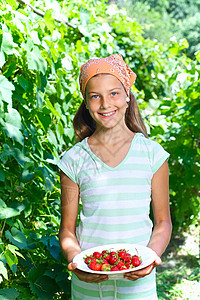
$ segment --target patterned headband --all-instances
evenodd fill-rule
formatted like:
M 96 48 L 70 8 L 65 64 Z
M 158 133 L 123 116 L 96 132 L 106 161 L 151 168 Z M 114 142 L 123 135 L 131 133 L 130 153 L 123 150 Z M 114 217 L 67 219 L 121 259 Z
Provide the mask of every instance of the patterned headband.
M 108 57 L 104 58 L 91 59 L 86 63 L 81 66 L 81 70 L 79 78 L 80 89 L 84 99 L 85 101 L 85 93 L 87 82 L 94 76 L 98 74 L 110 74 L 116 77 L 121 82 L 125 89 L 127 96 L 129 96 L 129 92 L 131 87 L 135 81 L 136 77 L 136 75 L 129 67 L 124 61 L 121 55 L 117 54 L 115 54 Z

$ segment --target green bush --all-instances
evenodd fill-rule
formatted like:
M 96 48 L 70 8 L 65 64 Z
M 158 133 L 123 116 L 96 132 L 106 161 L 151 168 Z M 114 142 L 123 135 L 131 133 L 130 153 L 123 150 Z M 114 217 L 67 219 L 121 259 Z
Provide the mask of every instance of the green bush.
M 198 101 L 199 93 L 199 64 L 179 55 L 180 51 L 187 46 L 184 42 L 180 46 L 174 41 L 168 48 L 142 37 L 142 27 L 128 17 L 124 11 L 105 4 L 104 0 L 52 2 L 55 10 L 47 9 L 43 18 L 14 0 L 1 1 L 0 26 L 0 157 L 0 215 L 1 225 L 0 248 L 0 279 L 2 287 L 0 294 L 8 299 L 65 299 L 70 297 L 70 282 L 65 260 L 61 254 L 57 235 L 60 221 L 60 198 L 59 175 L 56 166 L 60 153 L 74 144 L 74 134 L 72 123 L 74 114 L 81 101 L 78 85 L 78 75 L 81 64 L 91 57 L 105 56 L 118 52 L 138 75 L 136 85 L 133 90 L 137 97 L 150 134 L 162 144 L 170 153 L 171 207 L 175 228 L 188 226 L 197 213 L 197 193 L 199 181 L 198 167 L 199 149 L 199 106 Z M 41 3 L 45 6 L 50 2 L 34 2 L 36 9 L 41 9 Z M 55 17 L 70 24 L 54 21 Z

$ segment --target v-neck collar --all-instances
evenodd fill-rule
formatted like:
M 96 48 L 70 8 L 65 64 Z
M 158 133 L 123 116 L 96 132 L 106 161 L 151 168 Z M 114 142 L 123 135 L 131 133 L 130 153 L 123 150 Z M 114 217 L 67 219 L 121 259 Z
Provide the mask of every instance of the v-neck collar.
M 121 164 L 122 166 L 128 158 L 130 154 L 137 137 L 140 133 L 135 133 L 135 134 L 131 142 L 131 144 L 127 153 L 125 157 L 117 166 L 113 167 L 108 166 L 107 164 L 103 162 L 100 158 L 93 153 L 89 145 L 87 140 L 88 140 L 89 137 L 86 137 L 85 140 L 85 145 L 89 152 L 93 157 L 94 159 L 99 161 L 103 166 L 110 170 L 115 170 L 119 168 L 120 168 Z

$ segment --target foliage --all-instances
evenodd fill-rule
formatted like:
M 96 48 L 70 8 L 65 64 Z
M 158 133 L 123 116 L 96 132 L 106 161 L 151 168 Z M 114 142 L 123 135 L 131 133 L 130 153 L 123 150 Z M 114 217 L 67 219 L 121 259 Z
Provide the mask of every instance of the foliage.
M 200 267 L 200 263 L 198 258 L 199 254 L 198 247 L 199 247 L 198 240 L 199 236 L 198 227 L 198 222 L 195 227 L 194 224 L 188 228 L 188 232 L 186 232 L 173 236 L 167 250 L 162 257 L 162 264 L 157 269 L 157 278 L 158 296 L 159 300 L 184 299 L 198 299 L 200 295 L 200 289 L 199 291 L 200 281 L 200 277 L 199 273 Z
M 133 18 L 143 27 L 144 31 L 144 36 L 153 40 L 157 40 L 160 42 L 168 44 L 171 38 L 174 36 L 180 40 L 186 38 L 189 44 L 189 46 L 186 50 L 187 55 L 194 59 L 196 51 L 200 50 L 200 46 L 199 42 L 200 38 L 199 25 L 199 21 L 200 1 L 189 0 L 180 0 L 176 1 L 172 0 L 161 0 L 157 1 L 151 0 L 146 1 L 142 0 L 136 1 L 128 0 L 130 1 L 117 1 L 118 5 L 121 7 L 125 7 L 129 16 Z
M 179 44 L 174 41 L 167 47 L 144 38 L 141 26 L 127 16 L 125 10 L 118 10 L 116 6 L 107 6 L 103 0 L 53 2 L 47 1 L 33 2 L 36 8 L 53 6 L 54 10 L 47 8 L 44 19 L 14 0 L 1 1 L 0 50 L 0 140 L 0 208 L 1 231 L 0 250 L 0 280 L 2 284 L 0 295 L 9 299 L 66 299 L 70 294 L 70 283 L 66 269 L 66 261 L 60 252 L 57 234 L 60 220 L 59 200 L 60 196 L 59 185 L 59 178 L 56 166 L 60 153 L 74 144 L 74 134 L 72 123 L 74 113 L 82 101 L 78 89 L 78 75 L 80 67 L 90 56 L 105 56 L 118 52 L 138 75 L 134 92 L 137 96 L 151 136 L 160 141 L 171 154 L 170 162 L 171 178 L 171 204 L 175 228 L 187 226 L 197 214 L 197 193 L 199 181 L 198 167 L 199 153 L 199 103 L 199 64 L 178 53 L 187 47 L 186 40 Z M 70 23 L 73 27 L 55 21 L 54 17 Z
M 149 0 L 137 0 L 136 3 L 141 3 L 149 5 L 150 7 L 161 14 L 164 12 L 166 12 L 176 19 L 184 19 L 188 16 L 191 16 L 195 14 L 200 8 L 200 1 L 198 0 Z
M 184 59 L 181 66 L 181 61 L 174 64 L 168 72 L 169 76 L 168 83 L 171 88 L 171 93 L 168 94 L 168 97 L 163 98 L 158 105 L 157 111 L 153 113 L 154 116 L 150 118 L 150 122 L 154 127 L 151 132 L 152 135 L 159 137 L 167 151 L 171 154 L 169 159 L 170 171 L 170 194 L 172 218 L 174 225 L 185 226 L 198 215 L 199 207 L 199 200 L 200 176 L 199 172 L 200 138 L 199 132 L 200 126 L 200 105 L 199 101 L 200 91 L 200 66 L 189 59 Z
M 188 17 L 181 22 L 178 23 L 178 26 L 177 37 L 183 37 L 187 39 L 190 46 L 187 51 L 187 53 L 189 57 L 193 57 L 194 53 L 197 53 L 200 49 L 200 10 L 197 11 L 199 12 L 195 12 L 193 16 Z

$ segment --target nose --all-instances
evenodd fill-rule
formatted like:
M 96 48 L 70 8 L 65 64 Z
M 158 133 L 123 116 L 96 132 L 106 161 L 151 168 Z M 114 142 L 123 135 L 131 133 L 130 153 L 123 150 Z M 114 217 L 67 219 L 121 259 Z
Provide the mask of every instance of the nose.
M 109 100 L 107 96 L 102 96 L 101 99 L 101 108 L 106 108 L 110 106 Z

